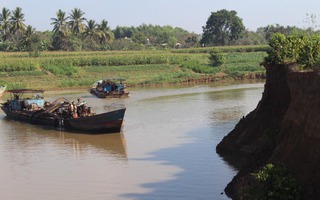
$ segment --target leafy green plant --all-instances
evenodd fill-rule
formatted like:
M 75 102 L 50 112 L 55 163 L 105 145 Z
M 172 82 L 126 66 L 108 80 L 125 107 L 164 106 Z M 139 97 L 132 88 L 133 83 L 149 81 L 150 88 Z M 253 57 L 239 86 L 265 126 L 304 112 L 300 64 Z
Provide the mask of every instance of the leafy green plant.
M 199 73 L 210 74 L 214 74 L 218 72 L 220 70 L 217 68 L 213 68 L 210 66 L 206 64 L 201 64 L 199 60 L 190 60 L 181 64 L 182 69 L 189 69 L 193 71 L 194 72 Z
M 44 67 L 44 69 L 52 73 L 57 76 L 67 76 L 69 77 L 77 73 L 78 72 L 78 68 L 77 68 L 73 66 L 60 65 L 62 64 L 58 65 L 55 66 L 53 65 L 48 65 Z
M 303 66 L 301 68 L 312 68 L 318 61 L 318 57 L 320 49 L 320 35 L 304 36 L 291 36 L 287 37 L 283 34 L 279 33 L 274 33 L 269 42 L 271 49 L 267 50 L 268 55 L 265 59 L 265 62 L 269 63 L 278 64 L 283 64 L 291 62 L 295 62 Z
M 288 43 L 287 39 L 285 35 L 281 33 L 274 33 L 269 42 L 269 44 L 271 48 L 267 53 L 268 53 L 268 57 L 266 57 L 266 62 L 270 63 L 279 64 L 280 64 L 284 62 L 287 55 L 287 43 Z
M 263 169 L 258 172 L 253 174 L 258 184 L 245 191 L 252 194 L 245 194 L 241 199 L 247 199 L 270 200 L 300 200 L 302 196 L 301 195 L 301 189 L 297 180 L 296 179 L 283 164 L 274 165 L 272 164 L 267 164 Z
M 315 63 L 317 63 L 317 61 L 320 49 L 320 36 L 318 35 L 314 35 L 310 37 L 303 37 L 301 41 L 301 47 L 299 53 L 299 62 L 304 65 L 305 65 L 306 68 L 310 68 L 314 66 Z
M 220 66 L 226 62 L 226 60 L 225 56 L 220 52 L 221 51 L 215 48 L 214 48 L 210 50 L 209 55 L 210 53 L 209 59 L 211 63 L 211 65 L 215 67 Z

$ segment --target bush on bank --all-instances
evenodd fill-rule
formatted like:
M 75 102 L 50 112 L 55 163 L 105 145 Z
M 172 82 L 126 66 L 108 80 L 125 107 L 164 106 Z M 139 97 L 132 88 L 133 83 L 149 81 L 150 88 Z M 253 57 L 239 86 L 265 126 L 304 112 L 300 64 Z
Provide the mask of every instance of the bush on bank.
M 301 188 L 297 180 L 289 171 L 283 164 L 268 164 L 264 167 L 258 172 L 253 174 L 253 175 L 257 183 L 248 188 L 244 188 L 241 195 L 240 199 L 247 200 L 259 199 L 260 200 L 300 200 L 302 197 Z
M 319 64 L 320 40 L 320 36 L 315 34 L 310 36 L 305 35 L 303 36 L 288 36 L 288 37 L 283 34 L 279 33 L 275 33 L 270 39 L 269 44 L 271 48 L 267 51 L 268 55 L 265 59 L 265 62 L 271 64 L 279 64 L 294 63 L 298 63 L 302 69 L 318 68 Z

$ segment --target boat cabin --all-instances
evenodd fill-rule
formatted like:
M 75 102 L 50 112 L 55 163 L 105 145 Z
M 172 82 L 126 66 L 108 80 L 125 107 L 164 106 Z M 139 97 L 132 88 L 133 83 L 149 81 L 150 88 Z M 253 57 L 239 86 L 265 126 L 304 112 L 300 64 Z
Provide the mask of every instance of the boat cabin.
M 43 98 L 43 95 L 44 91 L 42 90 L 19 89 L 18 89 L 16 90 L 8 90 L 7 93 L 8 91 L 11 95 L 11 99 L 8 99 L 7 103 L 8 103 L 11 110 L 24 110 L 22 109 L 35 110 L 44 107 L 45 101 Z

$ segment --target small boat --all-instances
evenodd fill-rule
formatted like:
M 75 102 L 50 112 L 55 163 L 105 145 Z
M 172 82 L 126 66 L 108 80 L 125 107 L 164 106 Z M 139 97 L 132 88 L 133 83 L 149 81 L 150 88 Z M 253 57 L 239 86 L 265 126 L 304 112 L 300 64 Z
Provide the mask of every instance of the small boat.
M 95 82 L 90 90 L 90 93 L 100 98 L 113 98 L 128 97 L 129 95 L 129 93 L 126 88 L 126 84 L 125 84 L 122 82 L 126 80 L 125 79 L 117 78 L 114 78 L 110 79 L 106 79 L 100 80 Z
M 4 86 L 0 86 L 0 97 L 2 97 L 2 95 L 3 95 L 5 91 L 7 86 L 5 84 Z
M 118 108 L 99 114 L 94 113 L 91 107 L 87 107 L 86 102 L 79 102 L 79 98 L 77 104 L 65 98 L 59 98 L 51 103 L 44 100 L 42 95 L 45 92 L 42 90 L 18 89 L 20 90 L 8 90 L 7 92 L 11 93 L 11 98 L 2 104 L 1 108 L 9 119 L 27 122 L 33 124 L 41 125 L 58 128 L 61 130 L 65 130 L 93 134 L 112 133 L 121 132 L 124 120 L 126 108 Z M 22 96 L 27 94 L 32 94 L 32 97 L 26 97 L 22 98 Z

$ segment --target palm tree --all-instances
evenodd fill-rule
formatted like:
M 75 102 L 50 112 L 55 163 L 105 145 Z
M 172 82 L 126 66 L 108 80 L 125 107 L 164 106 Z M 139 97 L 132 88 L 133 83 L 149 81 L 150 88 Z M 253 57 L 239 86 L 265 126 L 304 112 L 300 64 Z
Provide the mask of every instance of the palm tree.
M 83 34 L 86 39 L 90 39 L 95 40 L 95 41 L 100 39 L 100 31 L 97 29 L 98 25 L 95 21 L 96 20 L 89 19 L 91 20 L 87 20 L 87 25 L 86 23 L 85 28 Z
M 32 50 L 31 49 L 33 36 L 34 36 L 36 31 L 35 32 L 35 27 L 34 29 L 31 25 L 27 26 L 26 30 L 22 36 L 21 35 L 20 41 L 19 41 L 22 46 L 25 46 L 28 51 Z
M 13 34 L 17 34 L 19 35 L 25 31 L 26 25 L 24 23 L 25 19 L 24 18 L 24 14 L 22 12 L 22 8 L 18 7 L 14 10 L 13 9 L 12 15 L 10 19 L 12 24 L 11 31 Z
M 10 34 L 10 18 L 11 14 L 10 10 L 4 7 L 2 10 L 2 12 L 0 14 L 0 22 L 1 32 L 3 36 L 4 39 L 6 40 Z
M 66 13 L 60 9 L 56 12 L 57 17 L 56 18 L 52 18 L 50 19 L 54 21 L 50 24 L 53 25 L 54 25 L 53 30 L 52 30 L 54 34 L 55 38 L 54 36 L 53 46 L 57 49 L 66 49 L 67 43 L 67 38 L 66 40 L 69 31 L 68 28 L 68 24 L 67 19 L 68 21 L 69 17 L 66 17 Z
M 108 21 L 104 20 L 102 20 L 100 24 L 99 23 L 98 28 L 101 32 L 100 39 L 100 43 L 103 44 L 107 43 L 108 41 L 112 41 L 114 39 L 114 35 L 112 31 L 111 31 L 109 26 L 108 25 Z
M 69 17 L 66 17 L 66 13 L 60 9 L 56 12 L 57 18 L 52 18 L 50 19 L 54 21 L 50 24 L 53 25 L 54 25 L 53 30 L 54 34 L 59 36 L 64 37 L 67 35 L 68 31 L 67 21 Z
M 110 31 L 110 27 L 108 25 L 108 21 L 106 20 L 102 20 L 100 24 L 98 26 L 101 31 Z
M 72 34 L 77 35 L 83 31 L 84 27 L 83 21 L 84 21 L 87 19 L 83 17 L 85 13 L 78 8 L 73 8 L 75 9 L 71 10 L 70 16 L 70 20 L 69 24 L 71 29 Z

